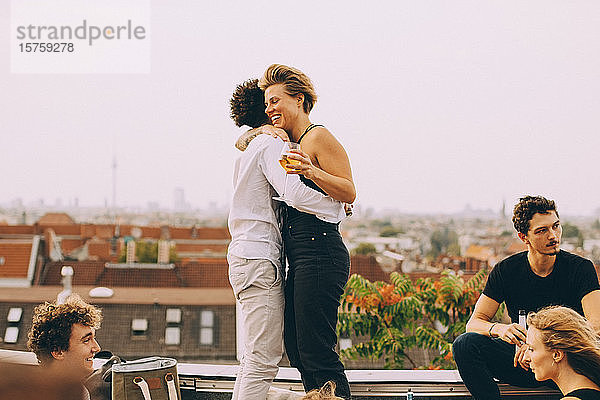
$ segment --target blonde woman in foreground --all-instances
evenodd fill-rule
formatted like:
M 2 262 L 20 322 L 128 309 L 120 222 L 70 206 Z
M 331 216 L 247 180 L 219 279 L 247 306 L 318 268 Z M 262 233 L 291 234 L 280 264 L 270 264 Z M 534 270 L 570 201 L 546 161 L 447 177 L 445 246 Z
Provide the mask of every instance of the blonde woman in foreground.
M 342 400 L 344 399 L 335 395 L 335 390 L 336 386 L 334 381 L 328 381 L 319 389 L 314 389 L 308 392 L 301 400 Z
M 526 343 L 528 347 L 526 357 L 530 363 L 530 367 L 537 381 L 552 379 L 564 395 L 563 399 L 574 400 L 600 400 L 600 339 L 586 319 L 572 309 L 560 306 L 552 306 L 528 315 L 527 322 L 529 326 Z

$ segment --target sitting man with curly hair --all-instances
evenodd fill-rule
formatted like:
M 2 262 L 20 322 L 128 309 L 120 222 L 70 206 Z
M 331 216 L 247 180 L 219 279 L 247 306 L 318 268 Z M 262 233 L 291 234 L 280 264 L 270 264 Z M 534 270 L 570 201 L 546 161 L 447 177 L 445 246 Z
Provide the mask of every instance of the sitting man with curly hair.
M 562 230 L 555 202 L 540 196 L 524 196 L 515 207 L 512 220 L 519 238 L 527 245 L 527 251 L 512 255 L 501 261 L 490 272 L 485 288 L 476 304 L 472 315 L 466 326 L 466 333 L 458 337 L 453 345 L 454 358 L 463 381 L 475 399 L 500 400 L 500 392 L 493 378 L 514 385 L 524 387 L 535 387 L 544 384 L 537 381 L 529 366 L 529 359 L 525 357 L 528 346 L 524 344 L 526 339 L 526 329 L 518 324 L 520 313 L 536 312 L 545 307 L 555 305 L 567 306 L 585 317 L 600 333 L 600 287 L 593 263 L 587 259 L 560 249 Z M 491 321 L 503 301 L 512 323 L 506 324 Z
M 62 375 L 76 378 L 82 382 L 94 371 L 93 364 L 93 356 L 101 350 L 94 333 L 99 329 L 103 318 L 101 310 L 92 305 L 88 304 L 76 295 L 70 295 L 63 304 L 47 303 L 41 304 L 34 309 L 33 322 L 31 329 L 28 334 L 28 348 L 35 353 L 41 366 L 53 372 L 58 376 Z M 83 399 L 89 399 L 89 391 L 82 385 Z

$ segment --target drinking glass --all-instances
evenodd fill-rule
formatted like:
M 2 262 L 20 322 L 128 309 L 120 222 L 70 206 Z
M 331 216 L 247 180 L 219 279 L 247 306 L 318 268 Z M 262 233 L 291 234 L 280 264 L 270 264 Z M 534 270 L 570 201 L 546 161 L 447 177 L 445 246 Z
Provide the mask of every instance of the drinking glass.
M 281 152 L 279 160 L 280 165 L 286 170 L 286 174 L 285 179 L 283 192 L 280 197 L 273 197 L 274 200 L 284 201 L 287 183 L 288 176 L 287 172 L 293 169 L 285 167 L 288 164 L 295 165 L 299 165 L 300 161 L 289 158 L 287 157 L 291 150 L 300 150 L 300 144 L 292 142 L 284 142 Z

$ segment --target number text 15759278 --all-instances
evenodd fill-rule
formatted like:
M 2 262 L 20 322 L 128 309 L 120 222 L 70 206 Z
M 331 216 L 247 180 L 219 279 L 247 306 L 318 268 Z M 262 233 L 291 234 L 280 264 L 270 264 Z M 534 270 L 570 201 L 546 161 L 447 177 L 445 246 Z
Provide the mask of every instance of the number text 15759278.
M 74 52 L 74 44 L 69 42 L 55 43 L 33 42 L 29 42 L 25 43 L 19 43 L 19 47 L 21 52 L 29 52 L 51 53 Z

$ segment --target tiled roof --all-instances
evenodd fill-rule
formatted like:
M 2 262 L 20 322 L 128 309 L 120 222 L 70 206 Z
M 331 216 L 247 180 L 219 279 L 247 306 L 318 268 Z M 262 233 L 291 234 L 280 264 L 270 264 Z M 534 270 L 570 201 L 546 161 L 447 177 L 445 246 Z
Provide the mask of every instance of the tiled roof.
M 38 225 L 74 225 L 75 221 L 66 213 L 47 213 L 41 217 L 37 222 Z
M 27 278 L 32 248 L 32 240 L 0 240 L 0 257 L 3 261 L 0 262 L 0 278 Z
M 126 268 L 105 268 L 105 262 L 99 261 L 93 262 L 89 261 L 83 262 L 74 261 L 52 262 L 47 263 L 42 276 L 41 285 L 60 285 L 62 279 L 60 273 L 62 266 L 68 265 L 74 268 L 73 285 L 83 285 L 117 287 L 170 287 L 229 288 L 228 273 L 228 266 L 225 258 L 220 259 L 209 259 L 201 263 L 196 262 L 182 265 L 176 265 L 174 269 Z
M 35 227 L 32 225 L 0 225 L 0 235 L 31 235 L 35 234 Z
M 151 304 L 194 305 L 235 305 L 235 300 L 231 288 L 147 288 L 115 287 L 113 296 L 109 298 L 91 298 L 88 293 L 94 286 L 73 286 L 73 292 L 78 293 L 83 299 L 92 304 Z M 28 288 L 1 288 L 0 293 L 0 302 L 41 303 L 45 301 L 54 301 L 58 293 L 64 289 L 60 286 L 36 286 Z
M 492 248 L 486 246 L 474 245 L 470 245 L 467 249 L 465 253 L 464 257 L 469 258 L 473 258 L 477 260 L 486 261 L 490 259 L 490 258 L 494 256 L 494 252 Z
M 84 241 L 80 239 L 67 239 L 63 238 L 60 242 L 60 246 L 62 251 L 67 254 L 73 250 L 80 247 L 84 244 Z
M 374 256 L 360 255 L 355 255 L 351 257 L 350 274 L 358 274 L 372 281 L 387 281 L 389 278 L 389 273 L 384 272 L 379 264 L 376 260 Z
M 508 246 L 506 248 L 506 253 L 510 255 L 510 254 L 514 254 L 523 251 L 527 250 L 527 246 L 519 239 L 512 239 Z
M 179 270 L 181 276 L 188 287 L 204 287 L 225 288 L 229 288 L 230 284 L 228 278 L 228 265 L 225 259 L 217 259 L 199 263 L 200 262 L 186 264 L 180 267 Z
M 228 244 L 226 243 L 221 244 L 199 243 L 176 243 L 176 250 L 178 253 L 183 252 L 194 252 L 194 253 L 206 251 L 216 252 L 223 253 L 227 250 Z
M 90 240 L 87 242 L 88 248 L 88 252 L 91 259 L 95 257 L 100 260 L 110 260 L 110 243 L 106 241 L 96 240 Z

